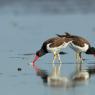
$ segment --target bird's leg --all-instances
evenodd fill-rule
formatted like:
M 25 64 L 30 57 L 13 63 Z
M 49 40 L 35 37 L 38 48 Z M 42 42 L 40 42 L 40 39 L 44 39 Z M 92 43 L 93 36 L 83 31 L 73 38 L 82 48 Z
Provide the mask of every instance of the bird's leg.
M 53 67 L 56 65 L 54 63 L 57 58 L 57 54 L 54 50 L 53 54 L 54 54 L 53 62 L 51 63 L 53 63 Z
M 79 52 L 78 55 L 78 61 L 79 67 L 78 68 L 80 72 L 82 70 L 82 66 L 83 60 L 81 54 L 81 52 Z
M 54 68 L 55 66 L 55 64 L 54 63 L 56 58 L 54 56 L 53 59 L 52 64 Z
M 54 68 L 55 66 L 55 64 L 54 64 L 56 57 L 56 53 L 52 48 L 53 58 L 52 64 Z
M 58 59 L 60 64 L 59 65 L 59 72 L 60 74 L 60 70 L 61 68 L 62 62 L 60 58 L 60 55 L 58 53 Z
M 55 53 L 54 56 L 55 54 L 55 59 L 57 59 L 58 60 L 60 64 L 56 64 L 53 71 L 56 73 L 53 75 L 57 76 L 60 76 L 60 71 L 62 62 L 61 61 L 60 56 L 56 51 Z
M 56 53 L 55 51 L 53 52 L 54 56 L 52 64 L 53 64 L 53 68 L 52 75 L 54 76 L 58 76 L 59 71 L 57 65 L 54 64 L 55 61 L 58 57 L 57 51 Z
M 53 75 L 58 76 L 60 76 L 60 71 L 62 62 L 61 61 L 60 56 L 57 52 L 56 55 L 55 55 L 57 60 L 58 60 L 60 64 L 56 64 L 53 68 Z
M 76 71 L 79 72 L 80 70 L 80 65 L 79 58 L 79 54 L 80 53 L 76 52 Z
M 83 59 L 80 51 L 79 55 L 80 63 L 80 70 L 82 70 L 82 67 Z

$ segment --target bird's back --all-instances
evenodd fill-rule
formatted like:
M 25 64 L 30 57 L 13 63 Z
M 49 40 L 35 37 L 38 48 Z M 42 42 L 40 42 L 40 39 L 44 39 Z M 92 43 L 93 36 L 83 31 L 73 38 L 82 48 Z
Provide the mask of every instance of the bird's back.
M 78 46 L 83 47 L 85 43 L 86 44 L 89 46 L 90 46 L 89 40 L 88 42 L 85 38 L 78 36 L 71 36 L 72 40 L 72 43 Z
M 70 42 L 70 39 L 65 37 L 60 38 L 62 37 L 53 37 L 55 38 L 51 38 L 47 40 L 43 43 L 42 48 L 46 48 L 48 44 L 50 44 L 49 47 L 51 48 L 58 47 L 62 45 L 63 45 L 64 42 L 64 44 Z

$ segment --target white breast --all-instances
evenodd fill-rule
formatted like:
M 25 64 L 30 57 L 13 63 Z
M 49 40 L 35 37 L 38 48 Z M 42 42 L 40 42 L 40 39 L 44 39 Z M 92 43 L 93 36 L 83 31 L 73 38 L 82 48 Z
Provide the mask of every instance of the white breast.
M 68 46 L 71 46 L 69 47 L 76 51 L 82 52 L 86 52 L 88 50 L 89 46 L 88 44 L 84 43 L 84 46 L 82 47 L 76 45 L 72 43 Z
M 47 48 L 48 52 L 59 52 L 64 48 L 66 48 L 69 44 L 71 42 L 66 43 L 65 41 L 63 44 L 57 47 L 50 47 L 50 44 L 52 43 L 47 44 Z

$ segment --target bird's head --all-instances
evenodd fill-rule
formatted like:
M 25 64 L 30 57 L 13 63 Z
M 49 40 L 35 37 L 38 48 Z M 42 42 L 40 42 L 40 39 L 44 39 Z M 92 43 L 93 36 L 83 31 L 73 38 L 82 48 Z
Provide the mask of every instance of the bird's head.
M 47 53 L 42 49 L 41 49 L 36 52 L 36 56 L 41 57 Z
M 37 51 L 36 54 L 36 55 L 32 63 L 33 67 L 34 66 L 36 61 L 41 57 L 47 53 L 48 52 L 46 52 L 42 49 L 41 49 Z
M 87 51 L 86 54 L 91 54 L 95 56 L 95 48 L 94 47 L 90 47 Z

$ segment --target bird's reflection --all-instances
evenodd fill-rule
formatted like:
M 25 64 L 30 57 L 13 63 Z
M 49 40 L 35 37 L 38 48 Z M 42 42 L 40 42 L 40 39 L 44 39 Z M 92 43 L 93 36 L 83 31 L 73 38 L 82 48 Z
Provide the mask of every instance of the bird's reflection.
M 82 85 L 87 85 L 89 83 L 89 80 L 91 76 L 95 74 L 95 66 L 90 66 L 90 67 L 88 67 L 88 69 L 86 69 L 86 72 L 88 72 L 89 75 L 89 79 L 85 80 L 83 79 L 83 80 L 81 79 L 80 81 L 79 79 L 73 79 L 73 76 L 76 75 L 77 73 L 75 73 L 75 70 L 72 77 L 70 76 L 70 77 L 60 76 L 63 79 L 61 80 L 61 84 L 60 85 L 55 85 L 55 84 L 54 85 L 50 85 L 54 87 L 74 88 L 73 87 L 82 86 Z M 48 80 L 51 77 L 51 73 L 49 73 L 48 71 L 40 69 L 37 73 L 38 76 L 40 76 L 43 81 L 43 82 L 45 85 L 48 85 L 50 81 Z M 58 78 L 57 79 L 53 79 L 54 77 L 51 78 L 51 81 L 54 81 L 52 82 L 53 83 L 53 82 L 58 82 L 56 84 L 59 83 L 60 80 Z M 64 81 L 64 80 L 66 80 Z M 84 72 L 84 71 L 83 71 Z M 53 75 L 52 76 L 53 76 Z

